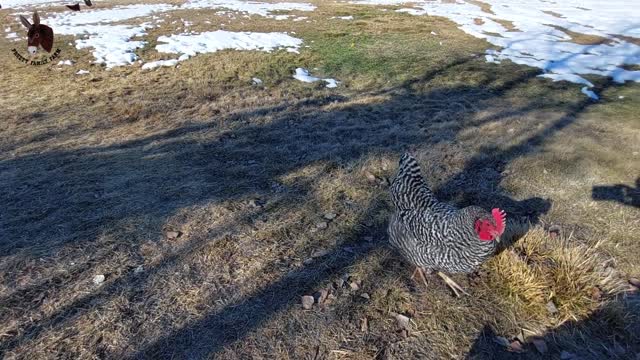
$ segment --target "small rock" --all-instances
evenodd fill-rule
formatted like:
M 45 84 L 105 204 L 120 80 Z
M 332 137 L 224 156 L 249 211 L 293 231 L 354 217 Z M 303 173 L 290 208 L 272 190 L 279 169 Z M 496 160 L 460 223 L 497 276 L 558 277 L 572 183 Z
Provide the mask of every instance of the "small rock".
M 362 332 L 368 332 L 368 319 L 365 317 L 361 319 L 361 321 L 360 328 Z
M 143 266 L 141 265 L 140 265 L 136 267 L 134 271 L 134 274 L 138 274 L 143 272 L 144 270 Z
M 509 343 L 508 350 L 513 352 L 517 352 L 519 353 L 524 352 L 524 349 L 522 345 L 518 340 L 515 340 Z
M 100 274 L 93 276 L 93 282 L 95 285 L 99 285 L 103 283 L 105 280 L 105 275 L 101 274 Z
M 398 326 L 405 330 L 410 330 L 410 318 L 401 314 L 396 314 L 395 316 Z
M 345 283 L 345 280 L 341 278 L 337 280 L 336 280 L 335 284 L 337 289 L 339 289 L 343 287 Z
M 548 171 L 545 169 L 543 169 L 543 174 L 548 174 Z
M 508 347 L 510 346 L 510 342 L 504 337 L 500 336 L 496 336 L 493 341 L 500 345 L 504 347 Z
M 508 131 L 508 133 L 514 133 L 515 129 L 513 128 L 509 128 Z
M 548 232 L 552 238 L 553 237 L 560 236 L 561 232 L 561 227 L 558 225 L 553 225 L 549 227 Z
M 316 224 L 316 228 L 319 229 L 326 229 L 328 226 L 327 222 L 323 222 L 325 221 L 321 222 L 320 222 Z
M 368 300 L 370 299 L 370 295 L 367 293 L 364 293 L 360 294 L 360 296 L 361 297 Z
M 366 175 L 367 180 L 371 182 L 375 182 L 376 181 L 376 177 L 372 174 L 370 172 L 366 172 L 365 177 Z
M 543 339 L 539 338 L 534 338 L 532 341 L 532 342 L 536 349 L 540 354 L 545 354 L 548 350 L 546 343 Z
M 351 289 L 351 290 L 356 291 L 359 289 L 359 285 L 354 281 L 355 282 L 350 282 L 349 285 Z
M 321 257 L 326 255 L 331 251 L 327 249 L 319 249 L 315 251 L 311 254 L 312 259 L 313 258 L 316 258 Z
M 336 218 L 337 214 L 330 212 L 328 212 L 324 214 L 324 218 L 328 220 L 332 220 Z
M 560 359 L 564 360 L 568 360 L 574 358 L 574 354 L 568 352 L 563 350 L 560 355 Z
M 177 231 L 169 231 L 165 234 L 167 238 L 172 240 L 177 238 L 181 236 L 182 234 L 181 232 Z
M 558 310 L 556 306 L 553 302 L 554 301 L 550 301 L 546 304 L 547 310 L 548 310 L 550 314 L 555 314 L 559 311 Z
M 252 199 L 248 201 L 249 206 L 250 206 L 254 208 L 262 208 L 264 205 L 262 201 L 258 199 Z
M 314 298 L 316 303 L 321 304 L 325 301 L 329 293 L 326 289 L 323 289 L 315 293 L 314 294 Z
M 260 79 L 255 77 L 252 78 L 252 83 L 255 85 L 259 85 L 263 83 L 264 82 Z
M 306 296 L 302 296 L 302 305 L 303 309 L 307 310 L 311 309 L 315 301 L 314 297 L 309 295 L 304 295 Z
M 602 294 L 601 290 L 597 287 L 593 287 L 591 291 L 591 298 L 596 301 L 598 301 L 602 298 Z

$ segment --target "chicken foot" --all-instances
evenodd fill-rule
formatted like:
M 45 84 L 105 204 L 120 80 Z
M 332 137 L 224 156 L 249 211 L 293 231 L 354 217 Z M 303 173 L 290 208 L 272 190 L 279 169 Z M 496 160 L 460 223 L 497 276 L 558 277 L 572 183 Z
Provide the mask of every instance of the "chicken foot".
M 443 273 L 438 271 L 437 273 L 452 290 L 458 298 L 459 297 L 460 297 L 459 291 L 465 295 L 469 295 L 462 287 L 455 282 L 449 277 Z

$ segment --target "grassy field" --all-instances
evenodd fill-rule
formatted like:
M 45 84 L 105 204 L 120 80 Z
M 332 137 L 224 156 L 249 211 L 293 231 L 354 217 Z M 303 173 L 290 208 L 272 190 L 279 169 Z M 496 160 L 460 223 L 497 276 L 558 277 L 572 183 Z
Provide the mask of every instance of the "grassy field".
M 274 359 L 535 359 L 575 355 L 574 359 L 635 359 L 640 352 L 640 297 L 627 280 L 640 277 L 640 121 L 640 85 L 616 85 L 604 78 L 590 78 L 602 100 L 595 102 L 580 93 L 580 86 L 537 78 L 538 70 L 509 63 L 487 64 L 482 53 L 491 45 L 467 35 L 443 18 L 413 16 L 375 8 L 317 1 L 315 12 L 294 14 L 309 17 L 310 23 L 255 17 L 225 22 L 225 30 L 295 32 L 308 46 L 299 53 L 228 51 L 199 55 L 175 67 L 143 72 L 137 65 L 106 70 L 91 63 L 92 53 L 69 46 L 70 36 L 56 40 L 64 58 L 76 61 L 73 67 L 23 66 L 10 52 L 17 44 L 0 37 L 0 267 L 0 356 L 9 359 L 71 358 Z M 472 296 L 456 298 L 436 276 L 426 287 L 410 279 L 412 268 L 387 246 L 386 224 L 391 210 L 387 189 L 403 150 L 414 148 L 429 182 L 441 198 L 461 205 L 499 206 L 509 213 L 507 245 L 474 276 L 453 276 Z M 172 19 L 189 18 L 195 31 L 215 29 L 221 18 L 212 10 L 171 12 Z M 312 74 L 342 81 L 336 89 L 298 82 L 291 77 L 296 67 L 317 68 Z M 147 61 L 159 58 L 152 41 L 138 53 Z M 314 295 L 322 299 L 309 310 L 302 309 L 301 296 Z M 151 30 L 149 40 L 175 31 L 169 26 Z M 520 338 L 522 350 L 499 343 Z M 92 283 L 95 275 L 105 275 L 102 285 Z M 252 76 L 264 80 L 263 85 L 252 85 Z M 399 314 L 411 319 L 408 324 L 397 321 Z M 356 20 L 330 19 L 351 14 Z M 75 75 L 82 68 L 91 74 Z

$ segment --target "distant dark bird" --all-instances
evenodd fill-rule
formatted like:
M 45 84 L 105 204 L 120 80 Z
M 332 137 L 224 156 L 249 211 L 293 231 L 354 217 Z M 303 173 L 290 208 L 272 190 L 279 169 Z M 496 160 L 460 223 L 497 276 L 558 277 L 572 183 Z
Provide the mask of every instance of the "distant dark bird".
M 441 272 L 456 273 L 472 273 L 486 260 L 495 253 L 496 242 L 505 230 L 506 214 L 498 208 L 494 208 L 491 213 L 477 206 L 471 206 L 459 209 L 450 204 L 438 200 L 429 188 L 414 157 L 406 152 L 400 159 L 398 172 L 390 187 L 391 198 L 395 208 L 388 229 L 391 243 L 407 261 L 416 266 L 412 278 L 418 273 L 426 285 L 425 271 L 435 271 L 443 279 L 456 295 L 460 296 L 458 291 L 467 294 L 460 285 Z
M 67 5 L 65 6 L 72 10 L 75 11 L 80 11 L 80 4 L 78 3 L 74 5 Z
M 27 36 L 28 40 L 28 45 L 27 50 L 31 55 L 35 55 L 39 46 L 40 46 L 46 51 L 50 53 L 52 49 L 54 40 L 54 33 L 52 28 L 46 25 L 40 24 L 40 19 L 37 11 L 34 11 L 32 19 L 33 19 L 33 25 L 22 14 L 19 17 L 22 23 L 28 30 Z
M 90 0 L 84 0 L 85 4 L 90 7 L 92 6 L 92 4 Z

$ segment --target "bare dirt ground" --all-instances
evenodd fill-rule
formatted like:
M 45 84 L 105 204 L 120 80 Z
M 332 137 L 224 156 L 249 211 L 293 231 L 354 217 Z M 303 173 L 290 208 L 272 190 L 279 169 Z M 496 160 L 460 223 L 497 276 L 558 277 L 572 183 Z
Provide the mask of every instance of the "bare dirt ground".
M 176 67 L 145 71 L 133 65 L 107 71 L 92 64 L 91 52 L 62 45 L 62 52 L 77 63 L 74 67 L 25 66 L 12 58 L 13 43 L 0 39 L 0 277 L 0 356 L 9 359 L 71 358 L 274 359 L 373 359 L 514 358 L 635 359 L 640 352 L 640 300 L 627 281 L 640 276 L 638 235 L 640 231 L 640 87 L 636 84 L 618 85 L 601 78 L 592 78 L 602 99 L 596 103 L 580 93 L 579 86 L 536 78 L 538 70 L 508 63 L 488 65 L 481 54 L 488 45 L 465 34 L 448 21 L 437 17 L 418 17 L 367 7 L 317 2 L 318 10 L 306 14 L 312 23 L 263 19 L 229 22 L 226 30 L 294 32 L 311 46 L 298 53 L 225 51 L 197 56 Z M 425 174 L 440 198 L 462 205 L 504 208 L 510 216 L 509 245 L 472 277 L 455 276 L 472 296 L 457 298 L 434 276 L 426 287 L 409 279 L 412 269 L 387 246 L 386 223 L 391 210 L 386 188 L 402 151 L 415 148 Z M 290 77 L 299 65 L 342 82 L 338 89 L 298 82 Z M 213 10 L 173 15 L 192 16 L 196 31 L 217 26 Z M 309 311 L 301 308 L 302 295 L 321 297 Z M 152 43 L 138 53 L 148 59 L 157 57 Z M 522 340 L 522 352 L 498 342 Z M 353 22 L 329 18 L 354 14 Z M 105 275 L 103 284 L 93 284 L 95 275 Z M 74 75 L 79 68 L 91 70 L 89 75 Z M 399 325 L 397 314 L 411 319 Z M 265 81 L 253 86 L 252 76 Z

